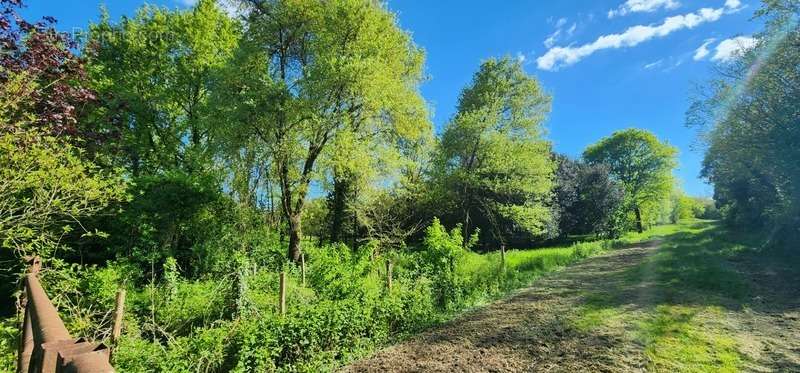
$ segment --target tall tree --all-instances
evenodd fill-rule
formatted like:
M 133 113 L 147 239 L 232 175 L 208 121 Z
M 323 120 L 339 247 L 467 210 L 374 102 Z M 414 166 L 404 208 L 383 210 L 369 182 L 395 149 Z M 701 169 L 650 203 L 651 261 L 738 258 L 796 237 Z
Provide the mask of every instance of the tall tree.
M 231 58 L 239 37 L 238 25 L 211 0 L 200 0 L 190 11 L 170 10 L 145 4 L 132 19 L 125 17 L 117 24 L 112 24 L 106 14 L 98 24 L 92 26 L 86 50 L 91 74 L 105 109 L 101 114 L 100 120 L 119 124 L 122 131 L 119 147 L 122 162 L 134 176 L 152 174 L 172 170 L 196 171 L 199 166 L 198 160 L 207 155 L 209 126 L 205 119 L 209 112 L 209 99 L 218 71 Z
M 0 114 L 0 247 L 14 249 L 19 255 L 36 254 L 49 259 L 57 247 L 64 246 L 62 238 L 76 227 L 84 228 L 84 219 L 99 212 L 109 204 L 125 198 L 124 183 L 117 170 L 103 170 L 88 157 L 86 147 L 101 137 L 79 122 L 94 99 L 94 94 L 88 87 L 82 60 L 73 54 L 71 49 L 75 46 L 70 36 L 55 31 L 55 19 L 48 17 L 34 23 L 26 21 L 17 11 L 24 5 L 21 0 L 0 0 Z
M 98 140 L 102 137 L 96 132 L 79 123 L 80 119 L 92 105 L 95 97 L 94 92 L 89 88 L 83 61 L 72 52 L 76 44 L 70 35 L 55 30 L 55 19 L 47 16 L 36 22 L 28 22 L 18 12 L 24 5 L 22 0 L 0 0 L 0 75 L 0 85 L 8 87 L 25 87 L 27 91 L 19 92 L 4 102 L 4 117 L 0 129 L 14 131 L 13 126 L 23 125 L 39 128 L 54 136 L 67 136 L 83 142 Z M 32 121 L 28 116 L 32 114 L 36 116 Z M 5 88 L 3 93 L 10 93 Z
M 658 138 L 649 131 L 638 129 L 628 129 L 615 132 L 611 135 L 588 147 L 583 154 L 583 158 L 590 164 L 603 164 L 609 167 L 610 172 L 614 179 L 620 182 L 624 188 L 628 206 L 635 216 L 636 229 L 641 233 L 644 229 L 642 212 L 646 207 L 655 205 L 669 197 L 673 184 L 672 171 L 676 165 L 677 149 L 665 143 L 660 142 Z
M 481 65 L 472 82 L 460 95 L 457 114 L 446 126 L 442 135 L 437 162 L 437 177 L 454 201 L 458 201 L 457 209 L 461 215 L 465 239 L 471 235 L 476 225 L 472 222 L 479 216 L 485 218 L 482 228 L 488 228 L 497 240 L 503 241 L 505 234 L 501 222 L 508 222 L 518 229 L 531 234 L 541 234 L 551 217 L 546 205 L 552 186 L 554 163 L 550 157 L 550 143 L 542 138 L 542 123 L 550 108 L 551 99 L 544 91 L 536 79 L 526 74 L 520 62 L 509 58 L 487 60 Z
M 423 52 L 413 44 L 409 35 L 400 28 L 394 15 L 378 2 L 367 0 L 340 0 L 325 2 L 310 0 L 289 1 L 248 0 L 249 10 L 247 31 L 235 63 L 228 77 L 231 124 L 254 136 L 268 155 L 280 189 L 280 204 L 289 232 L 288 257 L 295 261 L 299 259 L 302 234 L 302 214 L 312 180 L 321 180 L 323 173 L 318 166 L 319 160 L 326 157 L 342 134 L 355 134 L 360 137 L 390 129 L 403 137 L 415 138 L 428 125 L 426 108 L 417 88 L 422 75 Z
M 578 234 L 599 234 L 605 236 L 615 236 L 624 230 L 624 219 L 620 219 L 620 212 L 623 206 L 624 198 L 624 191 L 619 182 L 614 181 L 609 173 L 608 167 L 604 164 L 594 165 L 570 159 L 562 155 L 555 155 L 558 166 L 556 173 L 556 186 L 554 190 L 554 213 L 558 218 L 558 230 L 561 235 Z
M 730 62 L 719 66 L 720 76 L 707 86 L 704 96 L 694 102 L 687 115 L 687 122 L 700 130 L 706 146 L 702 173 L 714 186 L 714 198 L 727 221 L 741 227 L 773 230 L 773 237 L 790 237 L 789 232 L 800 236 L 800 170 L 797 166 L 800 159 L 800 72 L 797 68 L 800 63 L 800 26 L 800 3 L 793 0 L 769 0 L 756 14 L 765 22 L 766 28 L 755 36 L 757 41 L 753 48 L 745 50 Z

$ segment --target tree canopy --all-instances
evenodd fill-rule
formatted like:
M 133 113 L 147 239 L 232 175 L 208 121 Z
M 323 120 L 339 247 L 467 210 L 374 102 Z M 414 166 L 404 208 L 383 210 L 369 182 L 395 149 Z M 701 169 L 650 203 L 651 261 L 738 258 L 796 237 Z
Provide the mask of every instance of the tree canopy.
M 428 125 L 426 108 L 417 90 L 417 85 L 421 78 L 423 54 L 399 26 L 393 14 L 377 3 L 345 0 L 331 2 L 301 1 L 253 2 L 247 31 L 237 54 L 239 69 L 229 79 L 235 103 L 232 109 L 236 128 L 245 128 L 257 137 L 272 163 L 281 192 L 280 206 L 289 229 L 289 258 L 299 260 L 302 232 L 301 218 L 311 182 L 319 179 L 318 161 L 330 151 L 332 144 L 359 140 L 364 134 L 390 131 L 402 137 L 413 138 L 420 135 Z
M 456 116 L 444 127 L 437 157 L 436 176 L 449 199 L 458 205 L 453 208 L 460 211 L 465 239 L 477 227 L 489 232 L 501 243 L 514 231 L 537 235 L 542 234 L 551 217 L 546 206 L 551 191 L 554 165 L 550 157 L 550 143 L 543 139 L 543 122 L 550 109 L 551 99 L 536 79 L 527 74 L 519 62 L 510 58 L 488 60 L 481 64 L 472 81 L 460 94 Z
M 610 137 L 604 138 L 597 143 L 588 147 L 584 152 L 583 157 L 589 164 L 602 164 L 607 166 L 614 179 L 620 182 L 624 188 L 628 206 L 634 212 L 636 226 L 639 231 L 643 231 L 643 222 L 642 211 L 647 208 L 662 201 L 668 195 L 673 185 L 672 171 L 676 165 L 677 149 L 667 144 L 660 142 L 656 136 L 646 130 L 636 129 L 628 129 L 613 133 Z
M 746 51 L 731 62 L 720 67 L 719 78 L 709 83 L 687 113 L 687 123 L 698 130 L 706 147 L 702 173 L 714 186 L 714 198 L 726 220 L 731 224 L 752 229 L 770 228 L 774 237 L 788 237 L 796 235 L 800 226 L 800 170 L 797 166 L 800 155 L 800 74 L 797 69 L 800 59 L 800 32 L 796 26 L 800 8 L 796 1 L 766 1 L 757 14 L 766 24 L 766 29 L 758 34 L 755 47 Z

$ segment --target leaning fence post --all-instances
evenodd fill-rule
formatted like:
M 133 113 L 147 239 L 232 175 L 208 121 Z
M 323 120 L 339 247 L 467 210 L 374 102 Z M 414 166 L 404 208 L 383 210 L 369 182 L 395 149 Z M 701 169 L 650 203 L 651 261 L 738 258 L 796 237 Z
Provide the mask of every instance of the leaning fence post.
M 305 287 L 306 285 L 306 266 L 305 264 L 304 253 L 301 252 L 300 258 L 301 262 L 301 270 L 302 286 Z
M 280 272 L 279 291 L 279 311 L 281 316 L 285 315 L 286 311 L 286 289 L 285 272 Z
M 505 259 L 506 255 L 505 250 L 505 246 L 503 243 L 500 247 L 501 255 L 501 265 L 504 269 L 505 267 Z
M 386 280 L 387 290 L 390 291 L 392 290 L 392 276 L 393 278 L 392 272 L 393 268 L 393 264 L 391 260 L 386 260 Z
M 116 345 L 120 337 L 122 328 L 124 312 L 124 307 L 126 292 L 124 288 L 120 288 L 117 293 L 116 300 L 116 304 L 114 314 L 114 320 L 111 339 L 113 345 Z

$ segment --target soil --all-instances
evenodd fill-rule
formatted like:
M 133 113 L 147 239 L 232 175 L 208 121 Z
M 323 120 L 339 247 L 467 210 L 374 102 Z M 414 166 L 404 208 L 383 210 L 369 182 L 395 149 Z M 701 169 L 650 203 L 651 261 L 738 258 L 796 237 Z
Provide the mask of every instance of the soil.
M 345 372 L 647 372 L 647 361 L 643 345 L 630 335 L 635 325 L 612 325 L 584 330 L 576 326 L 573 320 L 577 312 L 593 294 L 613 294 L 622 312 L 638 312 L 653 305 L 647 277 L 634 284 L 623 275 L 625 271 L 639 264 L 656 250 L 658 241 L 632 247 L 615 250 L 587 260 L 541 278 L 531 287 L 520 291 L 505 299 L 467 313 L 454 320 L 343 368 Z M 734 334 L 746 361 L 744 370 L 760 372 L 800 372 L 800 298 L 796 297 L 798 282 L 787 284 L 758 270 L 745 273 L 746 263 L 733 263 L 764 295 L 763 304 L 778 302 L 782 306 L 757 308 L 743 307 L 726 307 L 725 316 L 726 331 Z

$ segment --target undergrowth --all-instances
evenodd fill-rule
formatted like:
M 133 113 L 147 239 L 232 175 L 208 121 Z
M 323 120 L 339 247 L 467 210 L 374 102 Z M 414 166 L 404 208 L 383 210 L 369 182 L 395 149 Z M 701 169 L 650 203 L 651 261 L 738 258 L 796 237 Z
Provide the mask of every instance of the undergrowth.
M 436 221 L 428 229 L 423 247 L 376 256 L 369 245 L 353 250 L 343 245 L 317 247 L 307 243 L 305 249 L 307 265 L 306 284 L 302 284 L 300 269 L 293 264 L 260 264 L 244 257 L 235 257 L 236 266 L 207 277 L 186 279 L 172 261 L 166 261 L 162 280 L 137 286 L 137 274 L 122 262 L 113 262 L 103 268 L 87 267 L 74 271 L 68 282 L 76 295 L 91 288 L 96 299 L 81 297 L 101 311 L 113 308 L 114 283 L 127 283 L 128 293 L 123 337 L 114 350 L 113 365 L 121 372 L 268 372 L 295 372 L 328 371 L 390 343 L 457 316 L 464 311 L 502 297 L 514 290 L 528 286 L 538 277 L 593 255 L 630 243 L 647 239 L 664 228 L 659 228 L 645 234 L 631 234 L 619 240 L 602 240 L 552 248 L 507 251 L 504 258 L 498 251 L 482 254 L 470 250 L 471 241 L 465 246 L 459 229 L 447 231 Z M 67 318 L 68 327 L 77 334 L 106 338 L 105 329 L 90 330 L 97 317 L 107 318 L 108 312 L 97 312 L 93 315 Z M 287 315 L 281 316 L 277 311 L 278 271 L 287 270 Z M 9 331 L 2 363 L 12 370 L 15 333 Z M 392 290 L 387 290 L 385 262 L 388 258 L 394 265 Z M 64 279 L 44 279 L 53 288 L 65 288 Z M 57 299 L 70 299 L 69 292 Z M 61 307 L 69 302 L 57 301 Z

